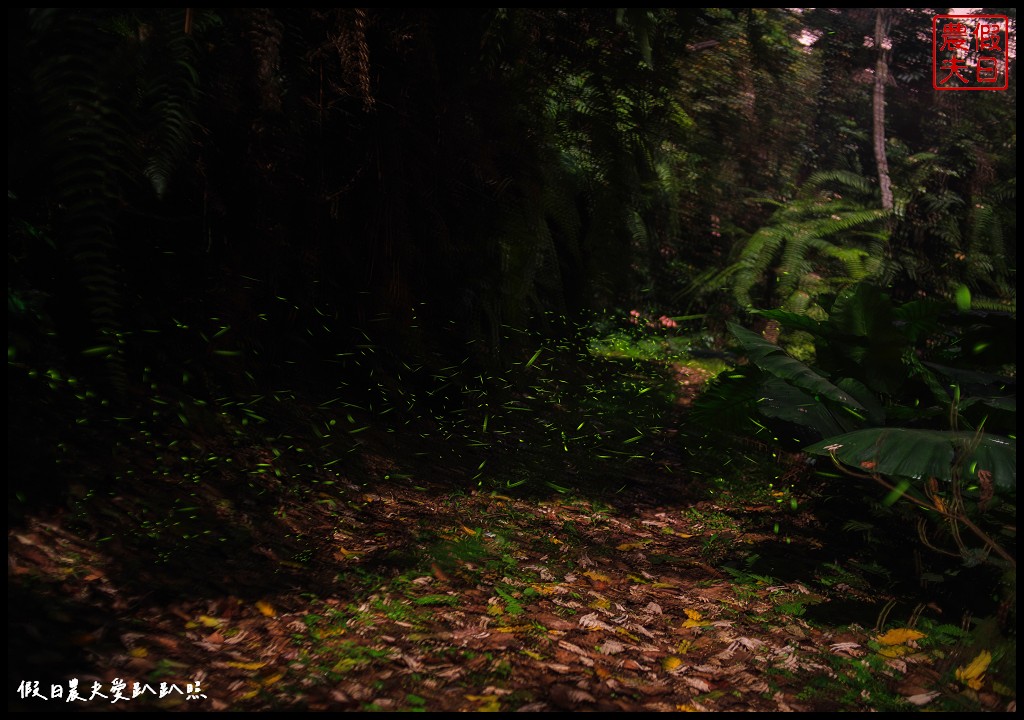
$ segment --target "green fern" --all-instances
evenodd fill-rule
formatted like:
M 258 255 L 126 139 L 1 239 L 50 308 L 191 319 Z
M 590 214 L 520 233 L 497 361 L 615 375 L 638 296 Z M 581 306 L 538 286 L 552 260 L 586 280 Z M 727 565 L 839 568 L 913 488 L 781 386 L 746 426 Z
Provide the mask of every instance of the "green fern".
M 900 222 L 894 234 L 893 250 L 901 269 L 920 291 L 949 298 L 961 284 L 969 287 L 975 297 L 974 307 L 1015 312 L 1015 177 L 993 184 L 973 182 L 969 171 L 942 154 L 920 153 L 906 159 L 901 169 L 903 190 L 898 200 Z M 963 141 L 975 157 L 984 154 L 973 142 Z
M 870 278 L 880 272 L 888 235 L 882 223 L 889 215 L 886 211 L 866 206 L 862 201 L 849 198 L 845 194 L 864 195 L 871 192 L 871 185 L 866 179 L 846 171 L 830 171 L 813 175 L 795 198 L 784 204 L 767 198 L 760 201 L 777 207 L 768 224 L 757 231 L 748 239 L 733 267 L 721 275 L 730 278 L 735 299 L 746 308 L 754 306 L 753 292 L 771 278 L 775 286 L 763 297 L 766 302 L 802 312 L 808 312 L 815 306 L 817 297 L 837 290 L 843 286 Z M 842 193 L 823 189 L 828 184 L 842 186 Z
M 128 142 L 131 127 L 108 81 L 112 76 L 109 58 L 115 57 L 117 48 L 111 37 L 98 31 L 96 15 L 72 9 L 30 9 L 29 20 L 33 33 L 28 46 L 36 61 L 30 79 L 40 123 L 41 160 L 50 167 L 51 193 L 56 209 L 56 241 L 70 261 L 70 272 L 79 285 L 78 290 L 62 289 L 68 298 L 78 295 L 87 307 L 93 333 L 88 353 L 104 357 L 112 386 L 122 391 L 127 385 L 124 357 L 126 337 L 121 325 L 123 302 L 114 234 L 122 193 L 134 181 L 133 149 Z

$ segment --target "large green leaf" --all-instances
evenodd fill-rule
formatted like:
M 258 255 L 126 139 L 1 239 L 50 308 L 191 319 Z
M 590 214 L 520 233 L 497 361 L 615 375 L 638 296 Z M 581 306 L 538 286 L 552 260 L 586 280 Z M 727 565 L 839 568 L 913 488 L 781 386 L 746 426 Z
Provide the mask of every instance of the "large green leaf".
M 776 378 L 770 378 L 761 385 L 762 394 L 757 406 L 759 412 L 766 417 L 778 419 L 814 430 L 819 437 L 826 437 L 849 431 L 859 424 L 852 416 L 848 418 L 838 417 L 823 403 L 787 382 Z
M 738 325 L 729 323 L 730 330 L 743 346 L 746 353 L 752 362 L 765 372 L 787 381 L 813 395 L 821 395 L 841 404 L 860 410 L 864 410 L 861 404 L 849 394 L 809 368 L 806 364 L 790 356 L 781 348 L 769 342 L 759 335 Z
M 805 448 L 807 452 L 819 455 L 833 455 L 841 462 L 860 471 L 867 471 L 887 476 L 914 479 L 934 478 L 949 482 L 954 476 L 954 460 L 960 455 L 959 470 L 963 478 L 973 481 L 977 479 L 979 472 L 988 471 L 997 487 L 1015 490 L 1016 472 L 1015 440 L 995 435 L 978 436 L 974 433 L 900 428 L 870 428 L 832 437 Z
M 829 327 L 824 323 L 805 314 L 801 314 L 779 309 L 772 310 L 759 310 L 755 313 L 769 319 L 777 321 L 788 329 L 805 331 L 817 337 L 829 331 Z

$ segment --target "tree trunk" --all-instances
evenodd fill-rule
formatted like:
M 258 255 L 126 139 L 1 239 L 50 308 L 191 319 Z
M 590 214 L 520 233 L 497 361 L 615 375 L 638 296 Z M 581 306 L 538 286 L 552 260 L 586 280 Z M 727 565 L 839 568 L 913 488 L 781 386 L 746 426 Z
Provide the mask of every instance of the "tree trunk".
M 888 51 L 884 46 L 885 38 L 888 28 L 888 9 L 877 7 L 874 40 L 877 53 L 877 59 L 874 78 L 873 109 L 873 141 L 883 209 L 890 211 L 893 207 L 893 196 L 885 148 L 885 87 L 888 77 Z

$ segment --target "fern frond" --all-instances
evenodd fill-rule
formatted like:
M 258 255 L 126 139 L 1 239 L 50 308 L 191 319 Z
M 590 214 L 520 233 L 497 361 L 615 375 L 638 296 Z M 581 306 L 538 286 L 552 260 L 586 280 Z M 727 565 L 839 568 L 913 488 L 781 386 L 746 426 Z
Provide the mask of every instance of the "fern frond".
M 822 292 L 832 283 L 868 278 L 880 268 L 881 247 L 888 234 L 870 230 L 870 226 L 884 221 L 890 214 L 885 210 L 867 207 L 846 198 L 821 192 L 818 188 L 827 183 L 839 183 L 856 191 L 870 190 L 870 183 L 854 174 L 843 171 L 816 173 L 796 197 L 778 208 L 766 226 L 754 233 L 741 252 L 738 262 L 741 268 L 733 277 L 734 296 L 742 304 L 749 307 L 752 289 L 767 276 L 772 262 L 778 259 L 778 265 L 774 270 L 776 284 L 774 295 L 779 303 L 785 306 L 810 308 L 813 302 L 803 278 L 813 275 L 825 277 L 829 282 L 812 284 Z M 837 277 L 823 261 L 829 258 L 840 261 L 843 274 Z M 800 297 L 790 297 L 797 292 L 803 293 Z
M 103 61 L 116 55 L 111 41 L 117 39 L 98 31 L 96 17 L 73 9 L 29 10 L 32 29 L 36 30 L 31 45 L 37 59 L 30 78 L 40 119 L 41 161 L 50 167 L 51 194 L 59 211 L 56 219 L 59 239 L 79 287 L 77 301 L 87 306 L 94 336 L 89 342 L 110 349 L 105 357 L 109 380 L 115 389 L 122 392 L 127 385 L 124 357 L 125 334 L 121 330 L 122 293 L 113 232 L 123 190 L 134 182 L 134 149 L 127 141 L 131 129 L 108 82 L 111 75 Z M 97 37 L 107 41 L 108 47 L 97 47 Z M 65 287 L 61 289 L 73 298 L 76 293 Z

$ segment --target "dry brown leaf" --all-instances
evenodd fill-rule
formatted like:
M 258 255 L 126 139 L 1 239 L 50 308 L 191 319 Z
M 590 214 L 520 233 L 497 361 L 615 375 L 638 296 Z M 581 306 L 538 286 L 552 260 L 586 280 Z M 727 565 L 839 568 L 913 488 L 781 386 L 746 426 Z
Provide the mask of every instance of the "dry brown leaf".
M 705 680 L 694 677 L 683 677 L 682 680 L 684 683 L 697 690 L 704 693 L 712 691 L 712 686 Z
M 566 641 L 559 641 L 558 645 L 562 648 L 569 651 L 581 656 L 585 656 L 588 655 L 588 652 L 582 648 Z
M 552 702 L 558 707 L 564 710 L 572 711 L 578 709 L 579 704 L 596 702 L 595 698 L 589 693 L 578 688 L 566 685 L 559 684 L 551 685 L 550 692 L 550 697 Z
M 602 654 L 609 655 L 614 655 L 625 651 L 626 646 L 614 640 L 607 640 L 601 645 L 599 649 Z
M 613 630 L 612 626 L 611 626 L 599 619 L 597 613 L 591 613 L 581 617 L 577 621 L 580 627 L 587 629 L 594 629 Z

